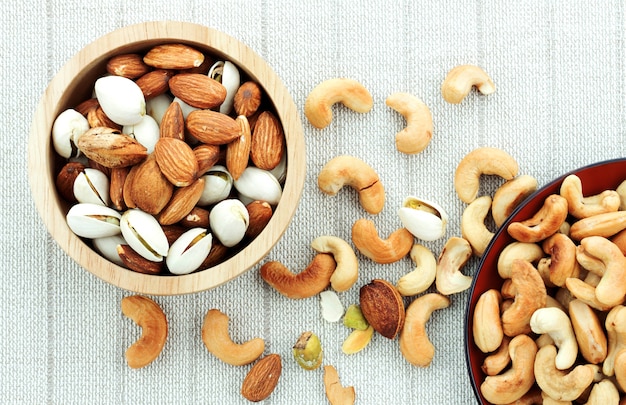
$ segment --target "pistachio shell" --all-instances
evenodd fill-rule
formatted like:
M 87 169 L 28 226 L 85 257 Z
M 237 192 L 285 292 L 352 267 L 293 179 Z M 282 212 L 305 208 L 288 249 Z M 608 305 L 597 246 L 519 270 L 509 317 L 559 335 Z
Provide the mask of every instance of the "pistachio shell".
M 180 106 L 183 114 L 183 116 L 186 120 L 188 116 L 192 111 L 195 111 L 199 109 L 197 108 L 189 105 L 179 98 L 178 97 L 174 97 L 173 101 L 177 102 Z
M 204 206 L 214 204 L 227 198 L 230 194 L 233 183 L 232 177 L 225 167 L 220 165 L 216 165 L 209 169 L 202 177 L 205 180 L 204 189 L 197 205 Z
M 110 182 L 108 177 L 100 170 L 92 168 L 85 168 L 76 178 L 73 185 L 73 192 L 77 201 L 81 203 L 87 203 L 98 204 L 108 206 L 110 202 Z
M 126 244 L 125 240 L 120 234 L 111 236 L 93 239 L 92 242 L 94 249 L 107 259 L 112 262 L 120 266 L 125 266 L 119 255 L 117 251 L 117 246 L 121 244 Z
M 240 242 L 243 238 L 249 224 L 249 215 L 245 206 L 241 201 L 234 199 L 227 199 L 218 203 L 211 211 L 209 217 L 210 226 L 214 234 L 224 246 L 231 247 Z
M 67 223 L 70 229 L 79 237 L 92 238 L 96 238 L 112 236 L 120 233 L 120 214 L 116 211 L 103 205 L 87 203 L 80 203 L 72 206 L 66 216 Z
M 228 114 L 231 112 L 233 105 L 234 97 L 240 85 L 240 73 L 236 66 L 231 61 L 218 61 L 209 70 L 208 75 L 222 84 L 226 88 L 227 92 L 226 98 L 220 106 L 219 110 L 221 113 Z
M 283 153 L 280 161 L 278 165 L 273 169 L 270 172 L 278 181 L 281 185 L 284 184 L 286 178 L 287 160 L 287 153 Z
M 146 101 L 146 113 L 155 119 L 156 122 L 160 125 L 163 116 L 165 112 L 170 105 L 173 99 L 172 97 L 166 94 L 162 94 Z
M 131 125 L 125 125 L 122 130 L 123 133 L 133 137 L 142 145 L 146 148 L 148 154 L 153 153 L 155 145 L 160 136 L 159 125 L 153 117 L 149 115 L 144 115 L 142 119 L 137 124 Z
M 265 201 L 272 205 L 278 204 L 282 195 L 282 189 L 277 179 L 268 171 L 251 166 L 248 166 L 238 179 L 234 181 L 234 186 L 241 195 L 251 200 L 256 200 Z
M 76 145 L 78 138 L 90 128 L 87 118 L 74 109 L 67 109 L 57 116 L 53 124 L 52 133 L 52 141 L 55 151 L 60 155 L 65 158 L 80 156 L 80 152 Z
M 174 274 L 181 275 L 190 273 L 199 268 L 210 252 L 212 244 L 212 236 L 205 228 L 192 228 L 181 235 L 170 247 L 166 260 L 167 268 Z
M 433 241 L 442 237 L 445 233 L 448 217 L 445 211 L 437 203 L 411 196 L 406 198 L 398 212 L 401 221 L 404 227 L 410 231 L 414 236 L 425 241 Z
M 336 322 L 340 320 L 344 313 L 344 308 L 337 294 L 333 291 L 328 290 L 320 293 L 320 303 L 323 317 L 326 321 L 331 322 Z
M 120 125 L 133 125 L 138 123 L 146 113 L 146 103 L 143 93 L 140 88 L 134 81 L 124 77 L 118 76 L 105 76 L 96 80 L 94 87 L 96 97 L 106 115 L 114 122 Z
M 121 217 L 120 226 L 122 234 L 128 245 L 140 255 L 148 260 L 159 262 L 167 255 L 169 248 L 169 244 L 166 235 L 158 222 L 153 216 L 138 209 L 129 209 Z

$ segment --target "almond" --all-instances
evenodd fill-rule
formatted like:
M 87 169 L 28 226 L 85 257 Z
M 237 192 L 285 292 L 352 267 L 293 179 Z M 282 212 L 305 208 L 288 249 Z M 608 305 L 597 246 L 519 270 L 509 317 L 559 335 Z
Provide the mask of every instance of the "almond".
M 122 131 L 120 130 L 124 127 L 115 123 L 108 117 L 102 108 L 98 104 L 98 106 L 92 109 L 87 112 L 87 119 L 89 124 L 91 128 L 98 127 L 106 127 L 111 128 Z
M 93 97 L 84 101 L 77 105 L 74 109 L 84 116 L 87 116 L 89 112 L 90 111 L 94 109 L 99 107 L 99 103 L 97 99 L 98 98 Z
M 130 170 L 130 167 L 124 167 L 122 168 L 117 168 L 111 169 L 110 176 L 110 186 L 109 191 L 112 207 L 119 211 L 125 210 L 126 206 L 124 202 L 124 196 L 123 192 L 126 179 Z
M 360 288 L 360 305 L 363 315 L 371 326 L 380 334 L 390 339 L 394 339 L 403 327 L 405 318 L 405 307 L 401 296 L 395 287 L 385 280 L 379 279 L 374 279 L 368 284 Z
M 248 117 L 254 114 L 258 109 L 261 103 L 262 97 L 262 93 L 258 84 L 253 81 L 247 81 L 240 86 L 235 94 L 233 102 L 233 107 L 236 113 Z
M 179 188 L 175 190 L 169 202 L 158 215 L 158 220 L 161 225 L 171 225 L 180 221 L 188 215 L 196 205 L 202 194 L 205 182 L 203 178 L 199 178 L 190 185 L 185 187 Z
M 158 45 L 150 49 L 143 59 L 144 63 L 158 69 L 188 69 L 200 66 L 204 61 L 204 54 L 192 47 L 182 44 L 165 44 Z
M 209 210 L 196 206 L 180 221 L 180 225 L 187 228 L 193 228 L 198 227 L 205 228 L 209 228 Z
M 221 263 L 226 256 L 229 250 L 229 248 L 225 246 L 218 241 L 214 239 L 211 249 L 208 256 L 203 262 L 199 268 L 202 269 L 207 269 L 217 264 Z
M 136 83 L 143 93 L 146 100 L 150 99 L 165 93 L 169 90 L 169 82 L 174 73 L 171 71 L 162 69 L 158 69 L 145 74 L 136 80 Z
M 251 139 L 251 133 L 247 118 L 241 115 L 236 118 L 236 121 L 241 125 L 241 133 L 240 137 L 231 142 L 227 145 L 226 156 L 226 166 L 234 180 L 238 180 L 241 175 L 248 165 L 250 159 Z
M 169 82 L 170 90 L 172 94 L 191 106 L 202 109 L 210 109 L 220 106 L 225 100 L 227 93 L 226 88 L 219 82 L 206 75 L 194 73 L 180 73 L 171 78 Z
M 167 137 L 172 138 L 176 138 L 184 141 L 184 133 L 185 129 L 184 116 L 180 105 L 177 101 L 173 101 L 163 114 L 160 125 L 160 137 L 165 138 Z
M 89 130 L 78 139 L 77 146 L 88 158 L 104 166 L 109 168 L 130 166 L 138 163 L 144 160 L 147 155 L 147 151 L 145 147 L 129 136 L 121 133 L 113 128 L 100 127 L 96 127 Z
M 258 236 L 265 227 L 271 218 L 273 213 L 271 205 L 264 201 L 253 201 L 246 206 L 249 214 L 249 224 L 246 233 L 246 237 L 251 238 Z
M 275 115 L 269 111 L 265 111 L 259 115 L 254 130 L 252 137 L 251 149 L 250 153 L 252 161 L 256 167 L 266 170 L 272 170 L 280 163 L 285 147 L 285 139 L 281 123 Z
M 75 202 L 77 201 L 74 195 L 73 189 L 74 183 L 79 174 L 84 171 L 85 167 L 82 163 L 76 162 L 69 162 L 62 167 L 57 176 L 55 184 L 58 192 L 67 202 Z
M 136 173 L 141 165 L 138 164 L 131 167 L 125 179 L 123 189 L 123 195 L 124 203 L 127 208 L 135 208 L 137 207 L 131 196 L 132 182 L 134 179 Z
M 178 187 L 184 187 L 190 185 L 196 180 L 198 172 L 198 166 L 195 155 L 189 145 L 185 142 L 179 139 L 166 137 L 167 138 L 159 138 L 155 146 L 154 153 L 157 162 L 164 176 L 174 185 Z
M 189 113 L 186 124 L 187 129 L 191 135 L 203 143 L 213 145 L 222 145 L 227 144 L 238 138 L 241 134 L 241 127 L 232 117 L 215 111 L 207 110 L 196 110 Z
M 128 245 L 117 245 L 117 252 L 125 266 L 136 272 L 147 274 L 161 274 L 163 267 L 163 262 L 155 262 L 148 260 L 137 253 Z
M 184 233 L 189 229 L 177 224 L 172 225 L 163 225 L 161 226 L 170 246 Z
M 155 215 L 161 212 L 169 202 L 173 194 L 174 187 L 170 181 L 163 175 L 153 153 L 146 160 L 137 167 L 136 171 L 132 176 L 132 182 L 129 187 L 128 191 L 133 205 L 150 214 Z
M 198 177 L 203 175 L 212 167 L 217 164 L 221 157 L 221 151 L 219 146 L 215 145 L 202 144 L 193 148 L 194 155 L 196 156 L 196 160 L 198 164 Z
M 107 63 L 106 68 L 107 72 L 113 75 L 122 76 L 131 79 L 135 79 L 149 72 L 151 68 L 143 62 L 142 55 L 131 53 L 129 54 L 124 54 L 113 56 Z
M 281 357 L 277 354 L 269 354 L 258 361 L 249 371 L 242 384 L 241 393 L 246 399 L 252 402 L 259 402 L 269 397 L 276 387 L 282 370 Z

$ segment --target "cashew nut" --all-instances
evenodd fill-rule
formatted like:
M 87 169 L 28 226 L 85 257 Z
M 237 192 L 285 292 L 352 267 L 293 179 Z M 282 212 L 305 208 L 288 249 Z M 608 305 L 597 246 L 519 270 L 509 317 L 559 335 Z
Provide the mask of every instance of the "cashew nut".
M 330 404 L 333 405 L 352 405 L 355 401 L 355 390 L 353 386 L 344 387 L 342 386 L 337 372 L 334 366 L 330 365 L 325 365 L 324 368 L 323 380 L 325 388 L 325 392 Z
M 574 240 L 580 240 L 589 236 L 597 236 L 610 237 L 618 233 L 626 228 L 626 211 L 615 211 L 617 212 L 612 212 L 600 214 L 578 220 L 571 225 L 570 232 L 570 237 Z
M 461 229 L 462 237 L 468 241 L 472 247 L 473 254 L 479 257 L 483 254 L 495 234 L 489 230 L 485 224 L 485 220 L 490 210 L 492 203 L 492 198 L 489 196 L 483 196 L 476 199 L 467 206 L 462 214 Z
M 578 354 L 578 346 L 570 320 L 567 314 L 559 308 L 553 307 L 544 307 L 536 310 L 533 314 L 530 320 L 530 326 L 533 332 L 539 334 L 548 334 L 553 340 L 555 345 L 558 349 L 558 353 L 556 357 L 555 364 L 557 369 L 562 370 L 570 368 L 574 363 Z
M 454 182 L 454 186 L 457 194 L 462 201 L 469 204 L 476 199 L 480 185 L 480 175 L 496 175 L 501 177 L 506 180 L 511 180 L 517 175 L 519 167 L 516 161 L 513 157 L 503 150 L 491 147 L 481 147 L 473 150 L 463 157 L 459 163 L 455 171 Z
M 427 147 L 431 140 L 433 131 L 433 126 L 432 115 L 427 105 L 421 100 L 415 96 L 409 93 L 397 92 L 388 96 L 386 100 L 386 105 L 403 115 L 407 124 L 406 128 L 396 134 L 396 147 L 398 151 L 408 154 L 416 154 L 421 152 Z
M 608 311 L 612 306 L 601 303 L 596 296 L 596 288 L 588 283 L 578 278 L 566 278 L 565 284 L 566 290 L 568 290 L 572 296 L 590 306 L 591 307 L 600 311 Z
M 147 297 L 138 295 L 124 297 L 121 301 L 121 309 L 123 314 L 131 319 L 142 328 L 141 337 L 126 350 L 125 355 L 128 366 L 132 368 L 141 368 L 146 366 L 156 359 L 161 353 L 166 341 L 168 333 L 168 323 L 165 314 L 157 303 Z
M 360 204 L 369 214 L 377 214 L 382 211 L 385 201 L 385 190 L 375 170 L 365 162 L 359 158 L 347 155 L 342 155 L 334 158 L 327 162 L 318 175 L 318 185 L 321 191 L 332 196 L 336 195 L 342 188 L 345 185 L 352 187 L 358 192 Z
M 407 255 L 413 246 L 414 238 L 412 234 L 405 228 L 400 228 L 390 234 L 387 240 L 381 239 L 373 221 L 363 218 L 354 222 L 352 229 L 352 240 L 357 249 L 364 255 L 377 263 L 386 264 L 398 261 Z
M 536 179 L 529 175 L 520 175 L 502 184 L 494 193 L 491 209 L 492 215 L 496 226 L 499 228 L 518 206 L 530 195 L 537 190 L 538 183 Z
M 331 287 L 338 292 L 346 291 L 358 280 L 358 260 L 354 251 L 350 245 L 344 240 L 338 237 L 332 236 L 320 236 L 312 241 L 311 245 L 313 249 L 320 253 L 331 253 L 337 265 L 335 270 L 330 278 Z
M 619 305 L 611 309 L 608 314 L 605 321 L 605 327 L 607 334 L 608 344 L 607 351 L 607 355 L 602 365 L 602 372 L 607 376 L 613 376 L 615 372 L 616 359 L 619 352 L 626 349 L 626 307 Z
M 569 302 L 569 315 L 579 348 L 580 352 L 585 360 L 592 364 L 598 364 L 606 359 L 607 351 L 607 339 L 599 319 L 595 312 L 591 308 L 581 300 L 575 299 Z
M 487 375 L 496 375 L 503 371 L 510 363 L 511 359 L 509 353 L 509 346 L 511 338 L 507 336 L 504 336 L 501 344 L 496 351 L 491 354 L 485 358 L 481 367 L 482 371 Z
M 446 243 L 438 259 L 436 270 L 436 277 L 435 282 L 436 288 L 442 295 L 449 295 L 463 291 L 469 288 L 472 282 L 472 277 L 463 274 L 459 271 L 468 261 L 472 255 L 472 250 L 470 244 L 465 239 L 457 237 L 450 237 Z
M 474 86 L 484 95 L 488 95 L 495 92 L 495 85 L 487 73 L 480 67 L 470 64 L 457 66 L 450 70 L 445 78 L 441 88 L 442 95 L 445 101 L 452 104 L 458 104 L 462 102 L 464 98 L 468 95 Z
M 403 276 L 398 281 L 396 287 L 402 296 L 413 296 L 425 291 L 430 287 L 435 280 L 436 274 L 437 261 L 431 250 L 424 246 L 416 243 L 411 249 L 410 254 L 411 259 L 416 266 L 414 270 Z
M 371 110 L 373 106 L 373 100 L 371 95 L 367 89 L 360 83 L 354 79 L 344 78 L 333 78 L 319 83 L 309 94 L 305 102 L 304 111 L 305 115 L 311 124 L 318 129 L 322 129 L 329 125 L 333 117 L 331 107 L 336 103 L 340 102 L 345 106 L 359 113 L 365 113 Z
M 581 179 L 576 174 L 570 174 L 563 181 L 560 188 L 560 195 L 567 199 L 569 212 L 573 216 L 578 219 L 584 218 L 603 213 L 618 211 L 620 204 L 620 197 L 616 190 L 606 190 L 596 195 L 584 197 Z
M 556 233 L 543 241 L 542 246 L 543 251 L 550 256 L 541 259 L 538 265 L 538 270 L 543 274 L 544 268 L 548 275 L 548 280 L 552 285 L 561 287 L 565 285 L 565 280 L 570 277 L 577 277 L 580 270 L 576 260 L 576 246 L 572 240 L 566 235 L 560 233 Z
M 509 344 L 509 354 L 512 363 L 511 368 L 501 374 L 486 377 L 480 388 L 482 394 L 487 401 L 494 404 L 506 404 L 514 402 L 520 398 L 530 390 L 534 383 L 533 370 L 537 348 L 535 343 L 528 335 L 520 335 L 513 338 Z
M 624 255 L 626 255 L 626 230 L 622 230 L 616 234 L 611 237 L 610 240 L 617 245 Z
M 336 268 L 336 262 L 332 255 L 323 253 L 318 253 L 303 271 L 297 274 L 293 273 L 281 263 L 277 261 L 269 261 L 262 265 L 260 269 L 260 274 L 263 279 L 280 293 L 289 298 L 298 299 L 311 297 L 316 295 L 325 289 L 330 283 L 330 279 Z
M 556 368 L 555 361 L 557 354 L 557 348 L 553 345 L 548 345 L 541 348 L 537 353 L 534 365 L 534 371 L 536 382 L 542 390 L 554 400 L 567 401 L 572 401 L 576 399 L 590 386 L 594 379 L 596 372 L 595 366 L 589 364 L 579 365 L 570 370 L 560 370 Z
M 595 289 L 596 298 L 602 303 L 609 306 L 614 306 L 623 303 L 626 295 L 626 258 L 615 244 L 609 240 L 605 238 L 597 236 L 592 236 L 583 239 L 577 249 L 576 257 L 579 263 L 585 268 L 602 277 Z
M 497 264 L 498 272 L 501 278 L 506 279 L 511 278 L 512 262 L 517 259 L 528 261 L 530 263 L 534 263 L 540 260 L 544 254 L 540 246 L 536 243 L 512 242 L 503 249 L 499 255 Z
M 229 317 L 218 309 L 210 309 L 206 314 L 204 318 L 201 332 L 202 340 L 208 351 L 219 359 L 228 364 L 237 366 L 249 364 L 261 356 L 265 348 L 264 340 L 260 338 L 254 338 L 242 344 L 238 344 L 233 342 L 228 332 Z
M 618 389 L 612 381 L 608 379 L 604 379 L 599 382 L 594 384 L 589 395 L 586 405 L 599 405 L 618 404 L 620 399 L 620 395 Z
M 616 191 L 620 197 L 620 205 L 619 210 L 626 210 L 626 180 L 625 180 L 620 183 L 620 184 L 616 189 Z
M 508 233 L 515 239 L 522 242 L 539 242 L 557 232 L 562 224 L 567 219 L 568 211 L 567 200 L 556 194 L 552 194 L 545 199 L 541 208 L 529 219 L 510 223 L 507 228 Z
M 624 391 L 626 390 L 626 348 L 621 348 L 615 357 L 614 364 L 614 370 L 615 378 L 621 390 Z
M 399 346 L 402 354 L 408 362 L 416 366 L 423 367 L 427 367 L 431 362 L 434 356 L 435 348 L 426 333 L 425 325 L 435 310 L 446 308 L 450 305 L 450 300 L 448 297 L 434 293 L 428 293 L 417 298 L 407 307 L 406 312 L 405 322 L 399 338 Z
M 516 294 L 513 304 L 502 313 L 502 323 L 504 334 L 512 337 L 523 333 L 527 333 L 531 332 L 530 321 L 532 315 L 537 309 L 545 307 L 547 293 L 545 285 L 537 271 L 529 262 L 520 259 L 512 261 L 511 281 Z
M 502 297 L 499 291 L 495 289 L 490 289 L 481 294 L 475 305 L 472 328 L 474 341 L 477 347 L 484 353 L 488 353 L 494 351 L 500 347 L 504 336 L 500 316 L 500 305 Z

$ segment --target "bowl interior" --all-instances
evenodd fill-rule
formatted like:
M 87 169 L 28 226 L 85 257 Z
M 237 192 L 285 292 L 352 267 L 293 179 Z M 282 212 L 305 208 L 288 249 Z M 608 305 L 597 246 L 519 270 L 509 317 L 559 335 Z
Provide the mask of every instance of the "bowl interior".
M 275 73 L 261 57 L 241 42 L 221 32 L 200 25 L 182 22 L 165 21 L 144 23 L 128 26 L 112 32 L 90 43 L 66 63 L 50 82 L 39 103 L 34 115 L 29 138 L 28 157 L 29 180 L 35 204 L 49 232 L 63 250 L 83 267 L 98 277 L 121 288 L 140 293 L 160 295 L 184 294 L 206 290 L 222 284 L 250 269 L 267 254 L 284 233 L 295 213 L 303 188 L 306 168 L 303 130 L 297 109 L 287 89 Z M 58 196 L 54 184 L 57 170 L 62 159 L 56 155 L 51 144 L 51 127 L 59 113 L 91 97 L 95 80 L 106 73 L 106 64 L 109 58 L 119 54 L 146 51 L 153 46 L 165 43 L 183 43 L 199 49 L 217 60 L 231 60 L 240 70 L 242 75 L 259 83 L 283 126 L 286 140 L 287 170 L 282 196 L 270 221 L 262 233 L 236 254 L 224 262 L 209 269 L 181 276 L 156 276 L 137 273 L 113 264 L 92 250 L 90 246 L 70 232 L 64 217 L 70 205 Z
M 545 199 L 552 194 L 558 194 L 563 179 L 570 174 L 576 174 L 581 179 L 584 195 L 593 195 L 608 189 L 615 189 L 626 177 L 626 159 L 617 159 L 589 165 L 565 174 L 546 185 L 527 198 L 511 215 L 496 233 L 480 261 L 479 268 L 470 291 L 467 308 L 465 326 L 465 337 L 466 359 L 473 388 L 476 396 L 481 403 L 487 403 L 480 392 L 480 386 L 485 377 L 481 367 L 486 355 L 479 350 L 473 340 L 472 331 L 474 307 L 481 294 L 486 291 L 493 288 L 500 290 L 503 282 L 497 271 L 497 264 L 498 258 L 503 249 L 515 240 L 506 231 L 507 225 L 513 222 L 528 219 L 541 208 Z

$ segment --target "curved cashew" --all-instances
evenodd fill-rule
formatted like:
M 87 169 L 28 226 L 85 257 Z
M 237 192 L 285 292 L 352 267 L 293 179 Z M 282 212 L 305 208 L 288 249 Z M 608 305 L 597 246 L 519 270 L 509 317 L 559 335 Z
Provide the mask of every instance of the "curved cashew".
M 492 216 L 497 227 L 500 227 L 516 208 L 530 195 L 537 190 L 538 184 L 537 180 L 533 177 L 529 175 L 521 175 L 507 181 L 498 188 L 494 194 L 491 208 Z
M 560 227 L 567 219 L 568 211 L 567 200 L 556 194 L 552 194 L 546 198 L 541 208 L 529 219 L 510 223 L 507 228 L 508 233 L 515 239 L 522 242 L 538 242 L 550 236 L 558 231 Z
M 475 305 L 472 328 L 475 345 L 484 353 L 488 353 L 494 351 L 500 347 L 504 336 L 500 316 L 500 306 L 502 299 L 500 292 L 495 289 L 490 289 L 481 294 Z
M 602 372 L 607 376 L 613 376 L 615 372 L 616 359 L 619 352 L 626 349 L 626 307 L 619 305 L 610 310 L 605 321 L 605 326 L 608 341 L 607 354 L 602 366 Z
M 312 297 L 318 294 L 326 288 L 330 283 L 330 279 L 336 268 L 336 262 L 332 255 L 323 253 L 318 253 L 303 271 L 295 275 L 281 263 L 277 261 L 273 261 L 267 262 L 260 267 L 260 275 L 266 282 L 280 293 L 288 298 L 297 299 Z
M 581 300 L 575 299 L 569 302 L 569 313 L 572 325 L 580 351 L 584 359 L 592 364 L 598 364 L 606 359 L 607 351 L 607 339 L 599 319 L 595 312 L 591 308 Z
M 468 241 L 472 247 L 473 254 L 479 257 L 483 254 L 495 234 L 489 230 L 485 224 L 485 220 L 490 210 L 492 203 L 492 198 L 489 196 L 483 196 L 476 199 L 465 208 L 462 215 L 461 228 L 462 237 Z
M 402 354 L 408 362 L 416 366 L 423 367 L 427 367 L 431 362 L 434 356 L 435 348 L 427 336 L 425 325 L 435 310 L 446 308 L 450 305 L 450 300 L 448 297 L 434 293 L 428 293 L 417 298 L 407 307 L 406 312 L 405 322 L 399 337 L 399 346 Z
M 614 370 L 615 378 L 619 386 L 622 391 L 626 391 L 626 348 L 621 348 L 615 357 L 614 364 Z
M 517 175 L 519 167 L 516 161 L 513 157 L 503 150 L 491 147 L 482 147 L 473 150 L 463 157 L 455 170 L 454 185 L 457 194 L 462 201 L 469 204 L 476 199 L 479 189 L 481 175 L 496 175 L 501 177 L 506 180 L 511 180 Z
M 264 340 L 260 338 L 254 338 L 242 344 L 238 344 L 233 342 L 228 332 L 229 317 L 218 309 L 210 309 L 206 314 L 204 318 L 201 332 L 202 340 L 208 351 L 219 359 L 228 364 L 237 366 L 249 364 L 261 356 L 265 348 Z
M 618 211 L 620 204 L 620 195 L 614 190 L 607 190 L 595 195 L 585 197 L 583 194 L 582 183 L 579 177 L 574 174 L 570 174 L 563 181 L 560 188 L 560 195 L 567 199 L 569 212 L 573 216 L 578 219 L 584 218 L 603 213 Z
M 385 191 L 378 175 L 372 167 L 362 160 L 356 157 L 346 155 L 342 155 L 334 158 L 327 162 L 318 175 L 318 185 L 321 191 L 327 194 L 334 196 L 341 190 L 345 184 L 353 188 L 358 192 L 360 204 L 369 214 L 378 214 L 383 208 L 385 201 Z
M 442 295 L 449 295 L 463 291 L 469 288 L 472 282 L 472 277 L 463 274 L 459 271 L 468 261 L 472 255 L 472 250 L 470 244 L 465 239 L 457 237 L 450 237 L 446 243 L 438 259 L 435 282 L 436 288 Z
M 373 106 L 373 100 L 371 95 L 367 89 L 360 83 L 354 79 L 344 78 L 333 78 L 319 83 L 309 94 L 305 102 L 304 111 L 305 115 L 311 124 L 317 128 L 322 129 L 329 125 L 332 120 L 332 112 L 331 108 L 334 104 L 339 102 L 356 112 L 363 113 L 370 111 Z
M 384 240 L 380 238 L 374 222 L 364 218 L 362 218 L 354 222 L 352 229 L 352 240 L 357 249 L 364 255 L 377 263 L 386 264 L 398 261 L 407 255 L 412 247 L 414 242 L 414 236 L 405 228 L 400 228 L 389 235 L 388 239 Z
M 530 320 L 530 326 L 533 332 L 539 334 L 548 334 L 554 342 L 555 346 L 559 349 L 556 357 L 555 364 L 557 369 L 562 370 L 570 368 L 574 363 L 578 354 L 578 344 L 568 315 L 560 309 L 555 307 L 538 308 L 533 314 Z
M 570 277 L 577 277 L 579 273 L 579 268 L 576 259 L 576 246 L 572 240 L 566 235 L 560 233 L 556 233 L 543 241 L 542 246 L 543 251 L 550 256 L 539 261 L 538 270 L 543 273 L 542 269 L 545 267 L 550 284 L 561 287 L 565 285 L 565 280 Z
M 602 277 L 595 289 L 596 298 L 602 303 L 609 306 L 614 306 L 623 303 L 626 295 L 626 258 L 618 247 L 612 242 L 605 238 L 597 236 L 592 236 L 583 239 L 577 249 L 576 257 L 579 263 L 585 268 Z
M 484 95 L 488 95 L 495 92 L 495 85 L 487 73 L 480 67 L 473 65 L 459 65 L 450 70 L 445 78 L 441 88 L 442 96 L 447 103 L 457 104 L 461 103 L 474 86 Z
M 515 402 L 530 390 L 534 383 L 533 372 L 533 368 L 537 351 L 537 347 L 534 341 L 528 335 L 520 335 L 513 338 L 509 344 L 509 353 L 512 363 L 511 368 L 505 372 L 501 374 L 493 376 L 487 376 L 480 387 L 481 392 L 487 401 L 494 404 L 506 404 Z
M 615 211 L 617 212 L 612 212 L 600 214 L 578 220 L 571 225 L 570 232 L 570 237 L 574 240 L 578 241 L 589 236 L 595 236 L 610 237 L 615 235 L 626 228 L 626 211 Z
M 514 260 L 518 259 L 527 261 L 530 263 L 534 263 L 540 260 L 544 254 L 540 246 L 535 243 L 516 242 L 512 242 L 505 247 L 501 252 L 498 258 L 497 267 L 500 278 L 507 279 L 511 277 L 512 264 Z
M 620 205 L 619 210 L 626 210 L 626 180 L 625 180 L 620 183 L 620 184 L 616 189 L 616 191 L 620 197 Z
M 142 328 L 141 337 L 126 350 L 125 355 L 128 366 L 132 368 L 141 368 L 146 366 L 156 359 L 160 354 L 165 344 L 168 333 L 168 323 L 165 315 L 159 305 L 148 297 L 137 295 L 125 297 L 121 300 L 121 309 L 123 314 L 131 319 Z
M 625 256 L 626 254 L 626 230 L 622 230 L 616 234 L 611 237 L 610 239 L 613 243 L 617 245 L 620 250 Z
M 344 240 L 338 237 L 330 236 L 320 236 L 312 241 L 311 245 L 313 249 L 320 253 L 331 253 L 337 265 L 335 270 L 330 278 L 331 287 L 338 292 L 346 291 L 358 280 L 358 260 L 354 251 L 350 245 Z
M 427 147 L 431 140 L 433 131 L 433 126 L 432 115 L 428 106 L 422 100 L 411 94 L 407 93 L 397 92 L 388 96 L 386 100 L 386 105 L 403 115 L 407 123 L 406 128 L 396 134 L 395 140 L 398 151 L 408 154 L 416 154 L 421 152 Z
M 620 395 L 618 389 L 612 381 L 608 379 L 604 379 L 599 382 L 594 384 L 589 395 L 586 405 L 597 405 L 618 404 L 620 399 Z
M 548 345 L 539 349 L 535 358 L 534 371 L 536 382 L 542 390 L 554 400 L 567 401 L 572 401 L 576 399 L 590 386 L 594 379 L 596 372 L 595 366 L 589 364 L 576 366 L 571 370 L 560 370 L 556 368 L 555 361 L 557 354 L 556 346 Z
M 537 309 L 545 307 L 547 300 L 547 291 L 544 283 L 537 271 L 529 262 L 517 259 L 513 261 L 511 275 L 511 281 L 516 294 L 513 304 L 502 313 L 502 323 L 504 334 L 512 337 L 522 333 L 527 333 L 531 332 L 530 321 L 532 315 Z
M 485 358 L 481 367 L 482 371 L 487 375 L 491 376 L 496 375 L 503 371 L 510 363 L 511 359 L 509 353 L 509 346 L 511 338 L 507 336 L 504 336 L 501 344 L 496 351 L 491 354 Z
M 350 386 L 345 387 L 341 385 L 338 373 L 334 366 L 330 365 L 325 365 L 324 368 L 323 380 L 325 388 L 325 392 L 330 404 L 333 405 L 353 405 L 356 400 L 354 387 Z
M 406 296 L 411 296 L 416 295 L 428 289 L 435 280 L 436 274 L 437 261 L 431 250 L 424 246 L 416 243 L 411 249 L 410 256 L 416 267 L 415 269 L 399 279 L 396 286 L 401 295 Z
M 565 282 L 565 286 L 572 296 L 590 306 L 591 307 L 600 311 L 608 311 L 612 306 L 601 303 L 596 296 L 596 288 L 588 283 L 578 278 L 571 277 L 573 278 L 567 278 Z

